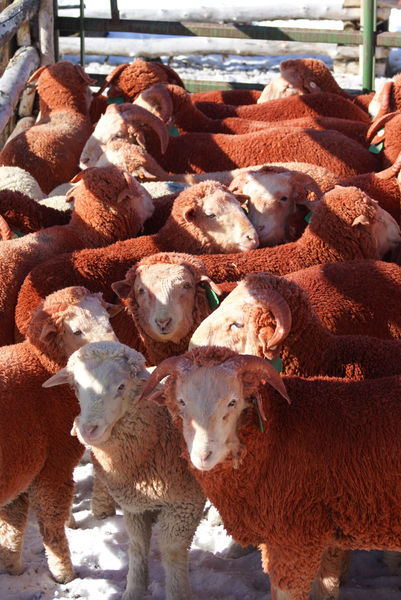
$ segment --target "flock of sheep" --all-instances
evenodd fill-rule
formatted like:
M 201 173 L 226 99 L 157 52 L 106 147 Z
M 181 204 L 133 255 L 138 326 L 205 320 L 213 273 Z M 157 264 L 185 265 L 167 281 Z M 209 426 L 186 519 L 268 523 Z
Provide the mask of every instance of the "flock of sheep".
M 73 471 L 89 445 L 95 472 L 91 509 L 99 520 L 122 509 L 130 544 L 125 600 L 141 600 L 149 585 L 148 558 L 152 526 L 158 521 L 158 539 L 165 576 L 166 600 L 189 600 L 188 550 L 209 498 L 236 543 L 257 546 L 271 581 L 272 600 L 337 599 L 353 549 L 384 549 L 390 568 L 401 570 L 400 480 L 401 464 L 401 111 L 401 75 L 375 93 L 354 96 L 342 91 L 323 62 L 312 58 L 281 62 L 280 75 L 261 92 L 240 90 L 188 94 L 178 74 L 163 64 L 138 60 L 113 70 L 95 94 L 85 70 L 66 61 L 38 69 L 29 80 L 38 93 L 39 113 L 31 127 L 15 129 L 0 154 L 0 405 L 0 569 L 15 576 L 22 572 L 21 554 L 29 507 L 35 512 L 53 579 L 64 584 L 75 577 L 64 526 L 72 525 Z

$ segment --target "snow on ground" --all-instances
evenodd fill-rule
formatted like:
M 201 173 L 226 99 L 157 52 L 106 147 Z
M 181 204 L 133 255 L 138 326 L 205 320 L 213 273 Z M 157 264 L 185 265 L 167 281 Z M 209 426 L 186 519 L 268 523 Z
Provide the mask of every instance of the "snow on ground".
M 124 529 L 122 513 L 98 522 L 89 511 L 92 481 L 92 465 L 85 461 L 75 470 L 76 490 L 73 512 L 78 525 L 77 529 L 68 531 L 73 563 L 78 574 L 78 578 L 66 585 L 58 585 L 51 578 L 48 571 L 42 542 L 34 516 L 30 515 L 22 558 L 26 569 L 22 576 L 0 575 L 0 600 L 68 600 L 79 599 L 102 600 L 119 600 L 124 590 L 128 565 L 127 558 L 128 539 Z M 261 571 L 258 550 L 237 559 L 226 560 L 219 555 L 230 542 L 222 526 L 213 526 L 205 519 L 198 528 L 190 554 L 190 574 L 193 591 L 193 600 L 270 600 L 268 576 Z M 278 71 L 280 62 L 290 55 L 280 56 L 245 57 L 234 55 L 224 56 L 211 54 L 207 56 L 175 56 L 170 60 L 163 56 L 162 61 L 168 63 L 185 79 L 197 78 L 207 80 L 245 81 L 266 84 Z M 353 553 L 349 577 L 340 594 L 340 600 L 401 600 L 401 576 L 392 576 L 385 565 L 380 551 Z M 157 528 L 153 537 L 150 555 L 150 585 L 145 600 L 164 600 L 163 572 L 157 547 Z M 117 63 L 128 62 L 127 58 L 113 58 L 103 64 L 107 57 L 88 57 L 87 69 L 99 72 L 109 72 Z M 359 89 L 361 85 L 360 77 L 347 75 L 337 79 L 341 86 L 348 89 Z M 394 72 L 401 71 L 401 52 L 394 48 L 390 57 Z M 392 11 L 391 25 L 392 31 L 401 30 L 401 11 Z M 107 3 L 96 0 L 86 0 L 86 7 L 99 10 Z M 232 7 L 243 4 L 243 0 L 221 0 L 220 4 Z M 331 66 L 332 62 L 329 56 L 317 56 Z M 147 5 L 161 5 L 157 0 L 148 0 Z M 174 5 L 180 5 L 180 0 L 175 0 Z M 125 0 L 129 8 L 131 0 Z M 125 3 L 119 0 L 120 8 Z

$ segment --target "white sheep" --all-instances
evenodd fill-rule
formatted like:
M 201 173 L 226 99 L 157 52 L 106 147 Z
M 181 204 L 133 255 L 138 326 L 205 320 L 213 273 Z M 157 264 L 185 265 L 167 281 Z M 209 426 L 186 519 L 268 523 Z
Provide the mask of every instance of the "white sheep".
M 22 168 L 17 166 L 0 166 L 0 190 L 6 189 L 20 192 L 33 199 L 38 201 L 42 200 L 45 196 L 38 183 L 34 177 L 28 172 Z
M 75 419 L 73 431 L 83 444 L 90 445 L 96 473 L 123 511 L 130 542 L 127 586 L 122 600 L 140 600 L 145 594 L 148 584 L 148 557 L 152 526 L 157 520 L 159 524 L 158 540 L 166 576 L 166 600 L 189 600 L 191 595 L 188 574 L 188 550 L 202 514 L 205 498 L 181 455 L 180 436 L 171 421 L 166 410 L 152 403 L 137 404 L 149 375 L 145 367 L 145 359 L 140 353 L 120 343 L 100 342 L 87 345 L 73 354 L 64 368 L 45 382 L 44 387 L 68 383 L 74 386 L 81 408 L 79 416 Z

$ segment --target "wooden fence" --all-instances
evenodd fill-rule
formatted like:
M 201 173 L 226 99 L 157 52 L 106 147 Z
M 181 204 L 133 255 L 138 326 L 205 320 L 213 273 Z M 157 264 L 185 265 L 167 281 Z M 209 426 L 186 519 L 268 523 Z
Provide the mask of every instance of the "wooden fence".
M 120 18 L 117 0 L 110 0 L 110 18 L 89 17 L 85 15 L 84 0 L 75 0 L 79 9 L 79 17 L 58 16 L 58 0 L 16 0 L 11 4 L 5 0 L 0 0 L 0 40 L 2 67 L 0 82 L 0 131 L 3 137 L 13 123 L 16 116 L 21 117 L 32 113 L 33 95 L 24 90 L 27 81 L 32 72 L 41 65 L 49 64 L 58 59 L 59 43 L 59 32 L 77 36 L 66 42 L 72 44 L 84 65 L 85 54 L 95 52 L 93 38 L 87 36 L 88 32 L 99 36 L 103 55 L 106 44 L 113 43 L 113 54 L 122 55 L 118 40 L 105 40 L 103 36 L 109 32 L 130 32 L 182 36 L 192 45 L 199 37 L 215 40 L 215 46 L 210 45 L 205 51 L 211 53 L 228 40 L 231 45 L 245 44 L 248 52 L 250 43 L 260 43 L 268 40 L 314 44 L 337 44 L 345 46 L 363 46 L 363 87 L 366 91 L 374 88 L 374 60 L 378 48 L 401 47 L 401 35 L 377 29 L 377 18 L 384 19 L 383 11 L 400 4 L 399 0 L 377 0 L 362 0 L 364 17 L 363 30 L 356 30 L 352 24 L 358 19 L 359 9 L 351 4 L 360 0 L 343 0 L 343 9 L 347 8 L 346 18 L 351 25 L 343 31 L 299 28 L 271 27 L 243 23 L 244 14 L 236 7 L 236 17 L 216 13 L 218 8 L 213 9 L 213 14 L 205 14 L 205 9 L 200 7 L 191 8 L 187 15 L 191 20 L 174 21 L 174 12 L 164 7 L 157 12 L 141 7 L 136 10 L 142 19 L 132 19 Z M 293 1 L 281 0 L 274 9 L 276 13 L 272 15 L 271 3 L 252 14 L 252 22 L 285 16 L 285 6 L 291 4 L 291 17 L 339 18 L 339 14 L 331 13 L 320 0 L 308 0 L 307 4 L 302 3 L 302 14 L 297 16 Z M 237 87 L 242 85 L 223 82 L 185 82 L 189 90 Z M 135 39 L 130 41 L 135 45 L 134 56 L 148 56 Z M 248 19 L 250 14 L 248 1 L 246 13 Z M 130 45 L 125 38 L 124 46 L 129 49 Z M 158 47 L 157 56 L 163 53 Z

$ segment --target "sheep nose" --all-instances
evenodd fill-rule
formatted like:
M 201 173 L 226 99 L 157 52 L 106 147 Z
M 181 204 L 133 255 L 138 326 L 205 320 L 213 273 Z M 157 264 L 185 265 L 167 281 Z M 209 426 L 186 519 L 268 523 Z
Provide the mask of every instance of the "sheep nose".
M 98 429 L 98 425 L 84 425 L 82 426 L 81 427 L 81 433 L 83 438 L 85 439 L 89 439 L 93 437 Z
M 249 247 L 252 248 L 257 248 L 259 244 L 259 239 L 257 234 L 256 231 L 255 231 L 247 233 L 244 237 L 248 241 L 246 242 L 250 242 Z
M 161 331 L 165 331 L 165 330 L 170 323 L 171 322 L 171 318 L 168 318 L 163 320 L 161 319 L 156 319 L 156 322 L 158 326 Z

